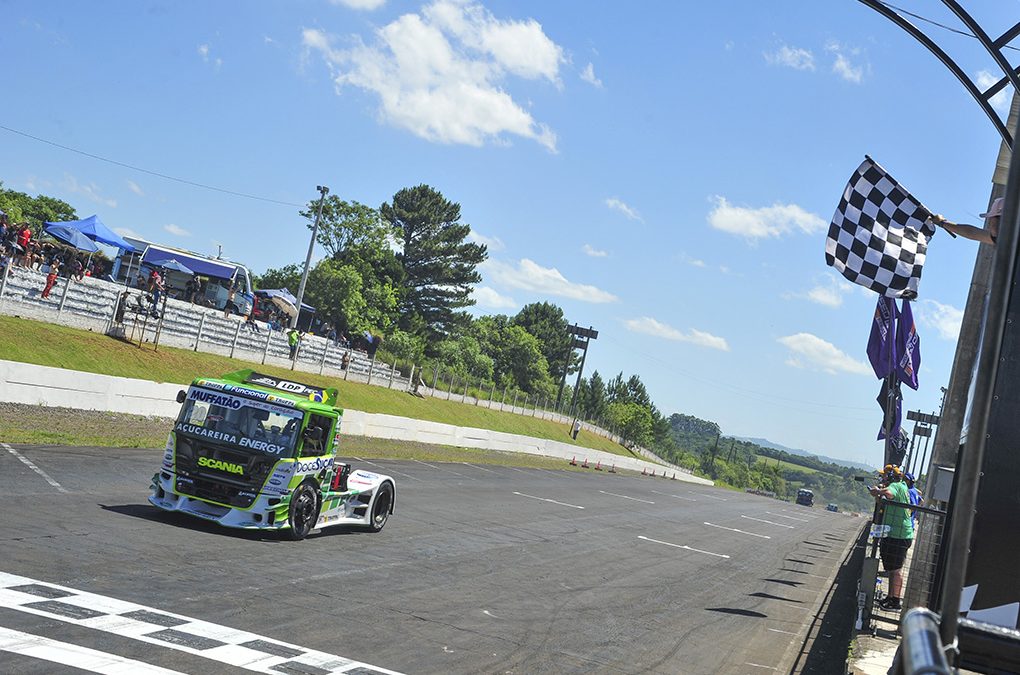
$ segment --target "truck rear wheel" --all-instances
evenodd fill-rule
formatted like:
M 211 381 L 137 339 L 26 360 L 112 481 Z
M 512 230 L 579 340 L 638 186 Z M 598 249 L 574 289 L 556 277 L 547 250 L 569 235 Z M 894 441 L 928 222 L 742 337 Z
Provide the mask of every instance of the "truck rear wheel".
M 291 540 L 302 540 L 309 534 L 316 524 L 318 517 L 318 496 L 312 485 L 308 483 L 302 483 L 295 490 L 291 498 L 288 519 L 290 529 L 286 531 Z

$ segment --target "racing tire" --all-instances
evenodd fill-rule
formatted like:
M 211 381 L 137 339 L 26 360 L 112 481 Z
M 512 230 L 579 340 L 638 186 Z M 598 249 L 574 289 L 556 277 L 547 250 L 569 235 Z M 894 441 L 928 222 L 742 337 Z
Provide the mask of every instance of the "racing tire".
M 373 501 L 371 516 L 369 524 L 370 531 L 375 532 L 381 531 L 385 525 L 387 521 L 393 506 L 394 496 L 394 490 L 393 485 L 389 482 L 385 482 L 380 485 Z
M 291 497 L 288 516 L 289 529 L 285 531 L 290 540 L 303 540 L 314 528 L 318 518 L 319 506 L 317 493 L 312 484 L 306 482 L 300 484 L 295 490 Z

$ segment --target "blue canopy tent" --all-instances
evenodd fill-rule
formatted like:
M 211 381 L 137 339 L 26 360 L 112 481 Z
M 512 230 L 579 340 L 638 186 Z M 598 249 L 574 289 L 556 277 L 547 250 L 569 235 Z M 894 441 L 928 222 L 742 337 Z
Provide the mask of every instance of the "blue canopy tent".
M 58 225 L 72 228 L 80 231 L 92 241 L 122 248 L 128 251 L 134 251 L 135 248 L 103 224 L 95 214 L 86 219 L 74 221 L 62 221 L 55 223 L 51 223 L 47 222 L 46 225 Z
M 96 244 L 80 231 L 61 223 L 47 223 L 44 229 L 45 232 L 58 240 L 80 250 L 93 253 L 99 250 Z
M 237 269 L 235 265 L 224 262 L 204 259 L 197 256 L 192 256 L 179 251 L 164 249 L 151 244 L 146 250 L 142 258 L 142 263 L 155 267 L 164 267 L 166 263 L 172 260 L 187 267 L 190 274 L 198 274 L 203 276 L 226 280 L 233 280 Z

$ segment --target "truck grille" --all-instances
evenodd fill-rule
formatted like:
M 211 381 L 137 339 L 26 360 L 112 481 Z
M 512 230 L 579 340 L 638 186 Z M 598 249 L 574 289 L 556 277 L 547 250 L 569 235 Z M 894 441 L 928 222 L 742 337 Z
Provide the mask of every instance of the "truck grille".
M 247 508 L 251 505 L 276 461 L 273 457 L 259 454 L 248 454 L 229 448 L 196 441 L 177 434 L 176 470 L 177 474 L 176 489 L 182 494 L 239 508 Z

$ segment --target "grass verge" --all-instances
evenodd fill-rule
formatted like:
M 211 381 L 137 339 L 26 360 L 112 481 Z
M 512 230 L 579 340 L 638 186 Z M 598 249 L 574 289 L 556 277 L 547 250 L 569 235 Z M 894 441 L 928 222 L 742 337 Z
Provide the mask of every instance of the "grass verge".
M 13 444 L 64 445 L 88 447 L 118 447 L 163 448 L 172 422 L 163 418 L 75 409 L 0 403 L 0 441 Z M 413 459 L 428 462 L 455 462 L 562 470 L 584 470 L 570 465 L 565 460 L 522 453 L 512 453 L 346 435 L 342 440 L 339 453 L 341 457 L 367 459 Z
M 546 420 L 433 398 L 421 399 L 400 391 L 301 372 L 229 358 L 222 356 L 163 346 L 156 352 L 150 346 L 142 348 L 98 333 L 10 316 L 0 316 L 0 359 L 102 374 L 186 385 L 198 376 L 214 376 L 244 368 L 252 368 L 271 375 L 300 380 L 309 384 L 335 387 L 339 390 L 341 406 L 370 413 L 382 413 L 467 427 L 480 428 L 552 440 L 629 457 L 634 456 L 630 451 L 608 439 L 582 431 L 576 441 L 570 438 L 567 426 Z M 65 444 L 87 444 L 74 431 L 62 432 L 43 425 L 30 432 L 38 437 L 43 434 L 65 434 Z M 126 445 L 151 446 L 151 440 L 144 442 L 126 437 Z M 36 442 L 57 443 L 58 440 L 27 441 L 0 436 L 8 442 Z M 4 427 L 0 422 L 0 435 Z

